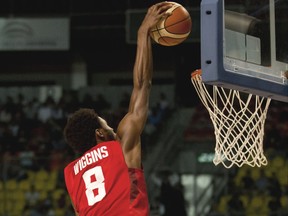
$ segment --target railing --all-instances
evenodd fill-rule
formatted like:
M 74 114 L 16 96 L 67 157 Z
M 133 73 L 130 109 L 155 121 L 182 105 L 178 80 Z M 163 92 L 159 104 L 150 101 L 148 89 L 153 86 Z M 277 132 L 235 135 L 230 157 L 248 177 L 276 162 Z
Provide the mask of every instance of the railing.
M 211 184 L 202 192 L 195 203 L 195 215 L 207 215 L 207 212 L 209 212 L 213 203 L 212 203 L 214 198 L 219 196 L 225 189 L 225 187 L 227 183 L 227 176 L 225 176 L 215 177 L 217 176 L 213 177 Z M 213 192 L 213 196 L 209 196 L 209 191 L 212 190 Z

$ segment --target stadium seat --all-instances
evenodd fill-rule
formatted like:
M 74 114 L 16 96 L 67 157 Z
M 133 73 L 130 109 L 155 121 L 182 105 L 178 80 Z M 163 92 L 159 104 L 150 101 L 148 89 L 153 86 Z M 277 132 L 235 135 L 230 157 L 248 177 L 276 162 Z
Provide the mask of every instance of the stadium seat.
M 5 184 L 5 189 L 9 191 L 12 191 L 18 189 L 18 184 L 16 180 L 14 179 L 9 179 L 11 180 L 7 180 L 4 184 Z
M 49 174 L 48 171 L 45 170 L 45 169 L 41 169 L 35 173 L 35 181 L 45 181 L 49 178 Z
M 29 189 L 30 191 L 31 186 L 31 182 L 27 179 L 23 179 L 25 180 L 21 180 L 18 185 L 18 188 L 24 192 L 28 191 Z
M 218 204 L 218 212 L 221 213 L 226 213 L 227 209 L 227 205 L 229 200 L 231 199 L 231 195 L 225 195 L 221 196 L 221 197 Z
M 256 214 L 263 216 L 268 216 L 269 210 L 267 206 L 268 206 L 268 200 L 269 200 L 267 196 L 263 194 L 259 194 L 254 196 L 253 196 L 250 201 L 250 203 L 247 208 L 247 215 L 251 215 Z
M 40 192 L 41 191 L 46 191 L 46 182 L 42 180 L 38 180 L 34 182 L 35 189 Z
M 52 192 L 52 196 L 53 200 L 58 200 L 63 194 L 64 193 L 65 193 L 64 189 L 60 188 L 58 188 Z
M 55 211 L 55 215 L 60 216 L 64 216 L 65 214 L 65 209 L 60 208 L 56 208 Z
M 284 157 L 280 156 L 276 156 L 272 159 L 271 163 L 271 167 L 272 166 L 277 170 L 281 169 L 285 164 L 285 160 Z
M 282 168 L 278 170 L 277 174 L 279 181 L 280 185 L 284 187 L 288 187 L 288 164 L 282 167 Z
M 245 194 L 241 195 L 240 194 L 240 199 L 242 202 L 245 209 L 248 207 L 250 200 L 248 195 L 243 195 Z
M 288 210 L 288 195 L 282 195 L 280 199 L 280 202 L 283 208 L 287 208 Z

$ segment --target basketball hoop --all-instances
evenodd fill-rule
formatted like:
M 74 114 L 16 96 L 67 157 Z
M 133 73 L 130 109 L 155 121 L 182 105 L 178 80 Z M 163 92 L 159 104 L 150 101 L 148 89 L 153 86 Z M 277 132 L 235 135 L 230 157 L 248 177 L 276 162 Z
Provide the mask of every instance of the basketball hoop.
M 213 161 L 215 165 L 222 163 L 226 168 L 230 168 L 234 165 L 240 167 L 246 164 L 253 167 L 256 166 L 260 167 L 268 163 L 263 150 L 264 126 L 268 109 L 270 104 L 271 99 L 248 93 L 239 92 L 238 90 L 228 89 L 214 85 L 211 85 L 211 89 L 202 81 L 201 70 L 196 70 L 191 75 L 191 81 L 195 88 L 200 99 L 208 111 L 214 127 L 216 141 L 215 154 Z

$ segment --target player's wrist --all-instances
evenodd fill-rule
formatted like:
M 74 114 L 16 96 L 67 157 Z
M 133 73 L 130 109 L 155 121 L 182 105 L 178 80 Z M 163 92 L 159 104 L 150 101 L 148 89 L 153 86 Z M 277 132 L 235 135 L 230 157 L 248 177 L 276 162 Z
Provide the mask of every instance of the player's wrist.
M 149 31 L 150 31 L 148 27 L 141 26 L 138 31 L 138 36 L 142 36 L 140 35 L 145 36 L 149 35 Z

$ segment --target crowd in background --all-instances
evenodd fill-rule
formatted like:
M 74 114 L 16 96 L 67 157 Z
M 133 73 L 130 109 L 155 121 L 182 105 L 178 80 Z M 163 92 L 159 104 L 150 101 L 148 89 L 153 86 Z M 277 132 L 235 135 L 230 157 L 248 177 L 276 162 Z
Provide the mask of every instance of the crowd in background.
M 95 109 L 97 113 L 107 119 L 108 123 L 116 130 L 117 125 L 119 121 L 127 111 L 130 99 L 130 95 L 125 93 L 119 100 L 119 104 L 117 108 L 112 108 L 108 100 L 101 94 L 94 96 L 87 94 L 80 99 L 76 92 L 75 91 L 64 92 L 63 96 L 59 101 L 55 101 L 52 97 L 48 97 L 44 102 L 40 102 L 36 97 L 28 101 L 23 95 L 19 94 L 17 98 L 7 97 L 4 101 L 0 102 L 0 169 L 0 187 L 1 191 L 0 202 L 0 215 L 6 211 L 7 215 L 17 215 L 17 212 L 13 214 L 11 203 L 16 202 L 16 197 L 11 196 L 13 191 L 23 186 L 25 181 L 29 182 L 29 188 L 24 189 L 22 194 L 17 196 L 23 196 L 25 200 L 25 205 L 19 208 L 23 215 L 31 216 L 44 215 L 71 215 L 71 206 L 65 188 L 63 173 L 63 169 L 67 163 L 74 159 L 76 155 L 72 151 L 63 138 L 62 132 L 68 117 L 71 113 L 82 107 Z M 159 97 L 159 101 L 151 108 L 147 122 L 147 127 L 143 133 L 143 145 L 144 149 L 143 154 L 147 153 L 147 143 L 151 141 L 149 137 L 155 134 L 169 107 L 165 94 L 161 93 Z M 43 177 L 44 184 L 39 186 L 41 179 L 37 179 L 38 175 Z M 53 178 L 51 191 L 49 188 L 48 180 Z M 60 191 L 57 195 L 53 195 L 56 190 Z M 13 182 L 16 186 L 11 186 Z M 58 208 L 58 212 L 54 211 Z
M 117 124 L 127 111 L 129 102 L 129 95 L 124 93 L 119 100 L 118 108 L 112 108 L 108 100 L 101 94 L 94 96 L 87 94 L 81 100 L 75 91 L 65 92 L 60 100 L 56 101 L 50 96 L 42 103 L 36 98 L 28 101 L 21 93 L 16 99 L 8 96 L 5 101 L 0 102 L 0 171 L 0 189 L 2 189 L 5 182 L 15 181 L 19 186 L 29 178 L 30 182 L 29 188 L 25 190 L 24 197 L 26 201 L 22 209 L 22 215 L 33 216 L 47 215 L 51 216 L 58 215 L 68 216 L 74 215 L 65 189 L 63 171 L 64 166 L 76 156 L 66 144 L 62 135 L 63 128 L 69 115 L 80 107 L 92 108 L 96 110 L 100 116 L 104 116 L 112 127 L 116 129 Z M 283 190 L 283 184 L 279 190 L 279 179 L 273 177 L 272 172 L 270 176 L 262 169 L 253 169 L 251 177 L 251 170 L 232 176 L 228 186 L 229 200 L 226 195 L 225 211 L 239 210 L 237 213 L 245 207 L 244 192 L 252 198 L 256 194 L 266 191 L 265 193 L 274 194 L 277 199 L 273 199 L 268 205 L 273 209 L 279 209 L 281 205 L 280 198 L 288 192 L 287 188 Z M 267 116 L 265 132 L 264 150 L 274 149 L 274 155 L 270 153 L 271 159 L 281 150 L 285 162 L 288 153 L 285 151 L 288 138 L 288 130 L 287 107 L 277 102 L 272 102 Z M 152 208 L 156 206 L 157 214 L 168 216 L 172 211 L 168 207 L 175 206 L 176 202 L 169 200 L 169 196 L 178 196 L 179 205 L 183 211 L 183 216 L 186 216 L 185 207 L 185 200 L 183 200 L 183 189 L 178 179 L 171 173 L 163 172 L 154 178 L 159 186 L 161 192 L 157 198 L 158 203 L 152 203 Z M 151 149 L 151 143 L 159 131 L 172 110 L 165 94 L 161 92 L 158 103 L 151 108 L 145 129 L 143 133 L 143 142 L 144 154 L 148 154 Z M 7 201 L 0 200 L 0 206 L 9 210 L 8 198 L 0 196 Z M 38 175 L 45 173 L 43 178 L 46 183 L 42 185 L 36 184 Z M 214 210 L 221 213 L 221 198 L 217 199 Z M 203 120 L 199 115 L 194 116 L 194 126 L 198 124 L 197 119 Z M 49 186 L 48 178 L 53 179 L 53 186 Z M 47 188 L 44 195 L 42 189 Z M 260 188 L 260 192 L 253 190 Z M 259 171 L 256 176 L 255 170 Z M 206 129 L 208 124 L 206 120 Z

